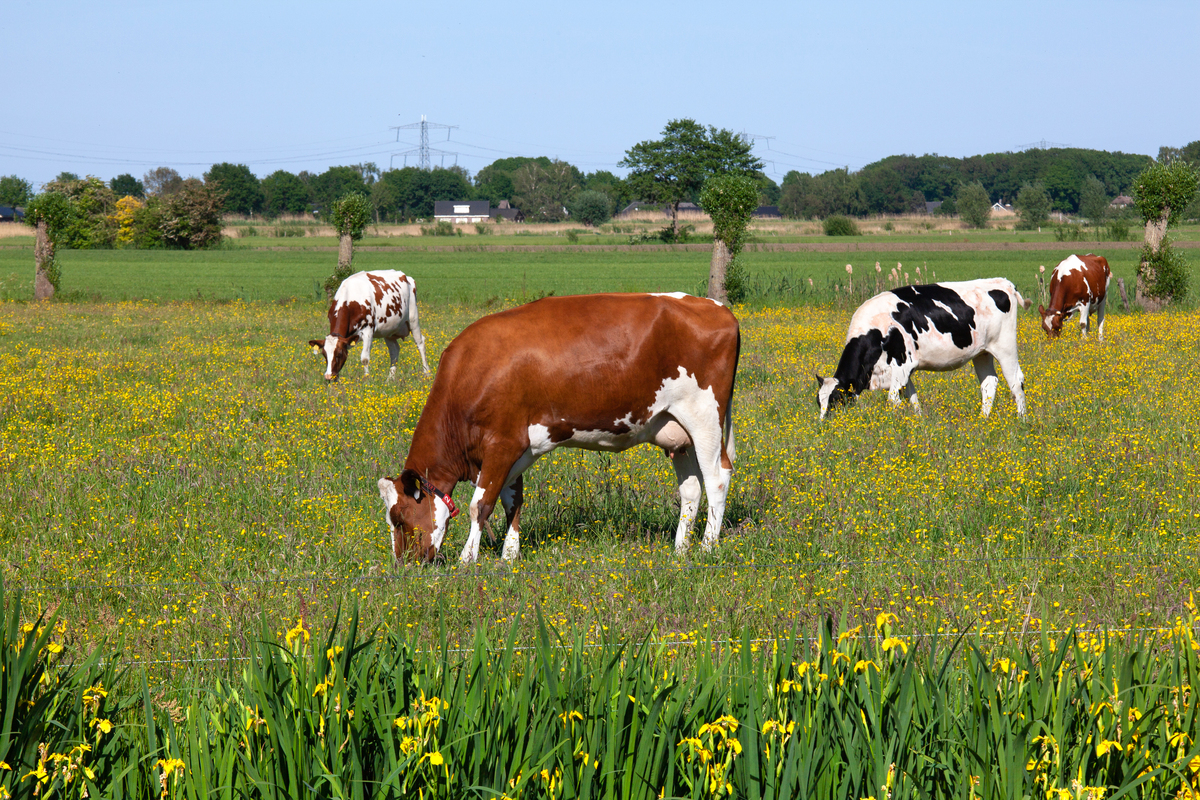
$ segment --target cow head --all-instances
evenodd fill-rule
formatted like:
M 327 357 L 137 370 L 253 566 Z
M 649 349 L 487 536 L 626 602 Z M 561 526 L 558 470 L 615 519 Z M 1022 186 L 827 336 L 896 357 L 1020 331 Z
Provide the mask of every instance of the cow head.
M 820 419 L 824 419 L 828 413 L 842 405 L 852 405 L 857 396 L 850 384 L 841 382 L 835 378 L 822 378 L 819 374 L 815 374 L 818 388 L 818 402 L 820 409 Z
M 315 355 L 324 355 L 326 362 L 326 371 L 324 376 L 327 381 L 335 381 L 341 369 L 344 365 L 349 348 L 353 340 L 347 337 L 341 337 L 330 334 L 323 340 L 309 340 L 308 344 L 312 346 Z
M 1047 311 L 1043 305 L 1039 305 L 1039 315 L 1041 319 L 1041 325 L 1046 334 L 1051 337 L 1057 337 L 1061 335 L 1063 324 L 1066 318 L 1066 314 L 1062 311 Z
M 397 478 L 381 478 L 378 482 L 379 493 L 385 507 L 385 514 L 391 534 L 393 554 L 397 561 L 405 561 L 410 557 L 419 563 L 431 562 L 437 557 L 449 517 L 445 504 L 426 491 L 418 473 L 411 469 L 405 469 Z

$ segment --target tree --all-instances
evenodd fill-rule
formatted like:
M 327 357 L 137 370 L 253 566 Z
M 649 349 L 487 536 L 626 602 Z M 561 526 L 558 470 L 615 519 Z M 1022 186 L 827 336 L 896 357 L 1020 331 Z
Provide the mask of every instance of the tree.
M 630 195 L 630 190 L 626 182 L 608 170 L 599 170 L 585 176 L 581 184 L 584 190 L 603 192 L 609 199 L 612 214 L 626 207 L 633 199 Z
M 263 207 L 264 197 L 259 179 L 252 173 L 246 165 L 223 162 L 215 165 L 203 175 L 205 182 L 211 185 L 224 194 L 224 207 L 226 212 L 249 215 L 261 211 Z
M 690 118 L 669 121 L 662 133 L 662 139 L 643 141 L 630 148 L 618 165 L 630 169 L 627 182 L 639 200 L 670 205 L 674 236 L 679 234 L 678 211 L 680 201 L 697 199 L 702 187 L 709 178 L 720 174 L 753 175 L 762 169 L 763 162 L 751 154 L 751 143 L 729 130 L 702 126 Z
M 15 175 L 0 176 L 0 205 L 16 207 L 24 207 L 33 196 L 32 185 L 28 182 Z
M 353 254 L 353 242 L 362 238 L 365 227 L 370 223 L 372 207 L 365 194 L 361 192 L 350 192 L 334 201 L 330 206 L 328 217 L 339 237 L 338 263 L 335 272 L 325 280 L 324 286 L 328 297 L 332 297 L 337 288 L 351 273 Z
M 117 198 L 132 197 L 140 199 L 145 197 L 145 188 L 144 183 L 126 172 L 110 180 L 110 187 Z
M 898 172 L 888 165 L 871 169 L 864 169 L 860 175 L 863 197 L 869 213 L 880 214 L 900 214 L 908 211 L 911 202 L 912 192 L 904 183 Z
M 80 176 L 74 173 L 66 171 L 62 171 L 54 180 L 54 182 L 63 183 L 80 180 Z
M 322 219 L 327 218 L 335 200 L 356 192 L 366 195 L 367 187 L 360 173 L 355 167 L 345 166 L 333 166 L 310 180 L 310 187 L 314 201 L 321 211 Z
M 977 181 L 960 187 L 956 201 L 956 205 L 960 216 L 969 227 L 976 228 L 986 228 L 991 211 L 991 201 L 981 182 Z
M 309 188 L 299 177 L 284 170 L 278 170 L 262 180 L 260 185 L 263 195 L 262 210 L 265 216 L 272 218 L 284 213 L 299 214 L 309 212 L 310 200 Z
M 26 208 L 25 222 L 35 228 L 35 261 L 34 294 L 36 300 L 50 300 L 59 287 L 61 273 L 56 258 L 56 249 L 62 235 L 75 221 L 77 210 L 70 198 L 60 192 L 45 192 L 30 200 Z
M 747 237 L 749 220 L 759 203 L 760 186 L 755 177 L 747 175 L 725 174 L 711 177 L 704 185 L 700 197 L 700 205 L 712 218 L 714 239 L 708 286 L 708 297 L 724 304 L 744 300 L 746 292 L 744 274 L 734 266 Z
M 223 211 L 223 196 L 219 190 L 193 177 L 182 181 L 178 189 L 160 200 L 162 240 L 166 246 L 184 249 L 199 249 L 214 246 L 220 243 L 222 236 L 220 217 Z
M 170 195 L 182 188 L 183 180 L 177 171 L 169 167 L 159 167 L 144 173 L 143 180 L 146 194 L 150 196 L 165 197 Z
M 1048 221 L 1051 203 L 1050 198 L 1043 186 L 1039 183 L 1024 185 L 1018 194 L 1016 204 L 1020 217 L 1016 227 L 1022 230 L 1035 230 Z
M 612 202 L 609 195 L 602 191 L 596 190 L 583 190 L 576 193 L 567 204 L 572 219 L 588 226 L 596 226 L 608 221 L 612 215 Z
M 85 178 L 64 181 L 54 180 L 44 185 L 44 192 L 65 195 L 71 202 L 73 213 L 58 233 L 55 246 L 71 249 L 88 249 L 113 247 L 118 227 L 113 216 L 116 209 L 116 198 L 110 187 L 97 177 L 89 176 Z
M 528 221 L 556 222 L 566 217 L 565 207 L 568 200 L 579 188 L 579 177 L 578 170 L 566 162 L 554 159 L 546 168 L 534 162 L 524 165 L 513 176 L 514 191 L 513 204 L 522 211 Z
M 1107 215 L 1110 199 L 1103 183 L 1096 176 L 1089 174 L 1085 179 L 1080 192 L 1080 213 L 1094 226 L 1102 225 Z
M 1195 169 L 1180 157 L 1169 164 L 1156 163 L 1141 173 L 1133 182 L 1132 197 L 1145 222 L 1145 237 L 1137 278 L 1137 298 L 1149 310 L 1157 310 L 1173 299 L 1183 299 L 1188 289 L 1187 265 L 1182 256 L 1175 253 L 1166 234 L 1168 228 L 1178 222 L 1184 210 L 1196 195 L 1200 177 Z

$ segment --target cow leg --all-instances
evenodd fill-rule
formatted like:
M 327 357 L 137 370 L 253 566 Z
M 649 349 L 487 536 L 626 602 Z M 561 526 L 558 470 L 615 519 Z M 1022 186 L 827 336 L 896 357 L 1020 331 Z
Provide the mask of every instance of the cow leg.
M 1024 419 L 1026 411 L 1026 402 L 1024 390 L 1024 376 L 1018 362 L 1014 340 L 1012 352 L 1005 351 L 993 353 L 1001 368 L 1016 405 L 1019 418 Z
M 1087 340 L 1089 328 L 1089 319 L 1090 303 L 1085 303 L 1079 308 L 1080 318 L 1079 323 L 1081 331 L 1081 339 Z
M 1104 327 L 1106 303 L 1107 295 L 1105 297 L 1101 298 L 1097 304 L 1097 308 L 1096 312 L 1098 327 L 1098 341 L 1103 342 L 1104 340 Z
M 922 411 L 915 386 L 915 382 L 910 372 L 908 379 L 902 388 L 903 393 L 917 415 L 921 415 Z
M 471 525 L 467 540 L 459 559 L 465 565 L 478 560 L 482 530 L 506 486 L 515 485 L 519 476 L 535 459 L 527 447 L 521 455 L 514 457 L 493 450 L 486 454 L 483 460 L 483 466 L 477 481 L 477 486 L 469 506 Z
M 419 321 L 419 316 L 414 289 L 410 298 L 410 302 L 408 310 L 408 325 L 414 342 L 417 346 L 424 371 L 427 376 L 431 372 L 426 360 L 425 347 L 425 338 L 420 328 Z
M 364 376 L 369 374 L 370 351 L 373 338 L 373 331 L 369 325 L 361 332 L 362 352 L 360 358 L 364 373 Z
M 990 353 L 982 352 L 972 360 L 980 387 L 982 402 L 981 416 L 985 417 L 989 416 L 993 405 L 998 379 L 995 369 L 994 358 Z M 1004 371 L 1007 377 L 1007 370 Z
M 387 380 L 392 381 L 395 377 L 397 364 L 399 353 L 399 345 L 397 340 L 393 338 L 388 338 L 384 340 L 390 356 L 390 368 Z
M 718 542 L 732 470 L 732 463 L 722 440 L 723 434 L 717 404 L 711 400 L 711 392 L 707 398 L 702 396 L 691 401 L 675 403 L 666 409 L 687 432 L 692 444 L 689 450 L 693 451 L 702 477 L 708 502 L 708 517 L 701 546 L 704 551 L 710 551 Z
M 681 555 L 687 551 L 687 539 L 691 532 L 698 509 L 701 495 L 701 472 L 693 449 L 689 447 L 675 453 L 671 460 L 676 474 L 681 501 L 681 513 L 675 539 L 675 552 Z
M 502 550 L 502 558 L 507 561 L 514 561 L 519 556 L 519 521 L 523 500 L 523 478 L 519 475 L 515 481 L 503 489 L 500 494 L 500 499 L 505 512 L 507 529 Z

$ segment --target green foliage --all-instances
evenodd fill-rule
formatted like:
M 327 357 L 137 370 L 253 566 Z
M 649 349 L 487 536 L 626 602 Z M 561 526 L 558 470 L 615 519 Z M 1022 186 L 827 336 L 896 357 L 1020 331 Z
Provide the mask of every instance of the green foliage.
M 204 175 L 204 181 L 224 194 L 224 210 L 229 213 L 250 215 L 262 211 L 264 203 L 264 194 L 259 180 L 246 165 L 224 162 L 214 165 Z
M 58 261 L 56 251 L 58 247 L 78 225 L 79 212 L 75 203 L 66 195 L 59 192 L 45 192 L 32 198 L 26 206 L 25 223 L 36 229 L 40 222 L 45 222 L 46 233 L 50 248 L 47 262 L 42 265 L 46 278 L 56 291 L 60 290 L 61 278 L 61 267 Z
M 1084 180 L 1080 195 L 1079 209 L 1082 216 L 1088 220 L 1092 226 L 1098 226 L 1103 224 L 1108 215 L 1110 199 L 1103 183 L 1093 175 L 1089 174 Z
M 311 199 L 308 186 L 297 176 L 284 170 L 278 170 L 262 180 L 260 184 L 263 196 L 262 212 L 270 219 L 285 213 L 300 214 L 309 212 Z
M 162 244 L 167 247 L 191 250 L 208 248 L 218 245 L 222 241 L 221 224 L 221 215 L 223 211 L 223 196 L 219 191 L 195 178 L 188 178 L 171 194 L 161 199 L 157 205 Z M 154 217 L 147 215 L 147 222 Z
M 463 235 L 461 229 L 457 226 L 446 220 L 438 220 L 433 226 L 421 226 L 420 230 L 422 236 L 459 236 Z
M 115 241 L 117 227 L 113 216 L 116 200 L 112 190 L 98 178 L 89 175 L 86 179 L 71 180 L 64 182 L 56 180 L 46 184 L 44 194 L 59 194 L 69 199 L 72 211 L 68 218 L 62 219 L 62 226 L 57 233 L 56 245 L 68 249 L 88 249 L 112 247 Z
M 791 171 L 785 176 L 781 189 L 780 206 L 781 215 L 792 218 L 823 218 L 837 214 L 854 216 L 867 213 L 868 208 L 864 196 L 861 179 L 858 173 L 850 173 L 846 167 L 827 171 L 817 176 Z
M 130 174 L 126 173 L 114 177 L 110 182 L 110 186 L 116 198 L 120 199 L 127 196 L 131 196 L 140 199 L 145 197 L 145 188 L 143 182 L 137 179 Z
M 371 206 L 365 194 L 359 191 L 352 191 L 335 200 L 330 206 L 327 221 L 332 225 L 339 236 L 348 236 L 354 241 L 361 239 L 364 231 L 371 220 Z
M 609 221 L 612 216 L 612 201 L 609 194 L 603 191 L 586 189 L 576 193 L 567 204 L 572 220 L 593 227 Z
M 15 207 L 23 207 L 33 198 L 33 191 L 30 183 L 15 175 L 0 176 L 0 205 Z
M 547 167 L 536 163 L 528 163 L 517 170 L 512 176 L 514 192 L 513 205 L 522 211 L 527 221 L 556 222 L 566 218 L 569 199 L 578 192 L 580 175 L 578 170 L 567 162 L 553 159 Z
M 629 149 L 618 165 L 631 170 L 626 181 L 634 195 L 647 202 L 669 204 L 675 211 L 682 200 L 696 200 L 708 178 L 721 174 L 754 175 L 762 169 L 762 161 L 751 153 L 751 143 L 732 131 L 703 126 L 690 119 L 671 120 L 664 128 L 661 139 L 640 142 Z
M 367 194 L 368 188 L 360 171 L 350 166 L 334 166 L 319 175 L 313 176 L 308 183 L 315 203 L 319 206 L 322 219 L 327 220 L 331 212 L 333 203 L 338 199 L 353 193 Z
M 1190 267 L 1183 254 L 1173 247 L 1169 238 L 1164 237 L 1158 251 L 1153 251 L 1148 244 L 1143 246 L 1141 253 L 1141 263 L 1139 273 L 1148 279 L 1153 275 L 1153 281 L 1147 280 L 1146 293 L 1152 296 L 1178 302 L 1186 299 L 1190 289 L 1191 275 Z
M 1018 230 L 1034 230 L 1047 223 L 1051 205 L 1051 198 L 1043 186 L 1039 182 L 1025 185 L 1018 194 L 1016 204 L 1019 215 L 1019 220 L 1016 226 Z
M 991 201 L 987 192 L 981 182 L 977 181 L 960 187 L 956 200 L 956 204 L 960 217 L 970 228 L 987 228 L 991 210 Z
M 846 216 L 836 214 L 828 217 L 823 221 L 823 226 L 824 234 L 828 236 L 857 236 L 861 234 L 854 220 Z
M 1123 216 L 1117 215 L 1110 218 L 1106 227 L 1107 238 L 1112 241 L 1127 241 L 1131 239 L 1131 235 L 1129 221 Z
M 477 235 L 492 235 L 494 232 L 494 223 L 479 222 L 474 225 Z
M 169 196 L 183 187 L 183 179 L 177 171 L 169 167 L 159 167 L 144 173 L 143 180 L 146 194 L 150 196 L 161 197 Z
M 1183 212 L 1196 195 L 1200 176 L 1195 168 L 1183 160 L 1178 160 L 1169 165 L 1156 163 L 1139 174 L 1133 184 L 1132 197 L 1145 222 L 1156 222 L 1165 219 L 1168 226 L 1176 225 Z
M 736 260 L 744 245 L 748 232 L 749 221 L 759 201 L 759 184 L 752 176 L 734 174 L 725 174 L 712 177 L 705 183 L 700 195 L 700 205 L 713 220 L 713 237 L 725 243 L 732 260 Z
M 1055 241 L 1064 242 L 1082 241 L 1089 237 L 1087 236 L 1082 225 L 1077 223 L 1075 224 L 1064 223 L 1056 226 L 1055 231 Z
M 460 201 L 471 197 L 473 193 L 471 186 L 462 173 L 454 170 L 437 168 L 427 171 L 412 167 L 396 170 L 389 170 L 383 173 L 372 189 L 372 200 L 382 217 L 395 220 L 433 217 L 435 201 Z

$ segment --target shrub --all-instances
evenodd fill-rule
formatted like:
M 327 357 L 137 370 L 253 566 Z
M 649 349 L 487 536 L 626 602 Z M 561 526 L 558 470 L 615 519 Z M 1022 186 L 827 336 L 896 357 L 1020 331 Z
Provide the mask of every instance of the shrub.
M 956 205 L 959 215 L 968 226 L 974 228 L 986 228 L 991 212 L 991 202 L 986 190 L 979 181 L 960 187 L 956 201 Z
M 567 230 L 566 233 L 566 237 L 569 243 L 574 244 L 578 243 L 579 239 L 578 231 L 574 230 Z
M 572 218 L 582 224 L 593 227 L 607 222 L 612 217 L 612 204 L 610 196 L 604 192 L 593 190 L 586 190 L 576 193 L 566 206 Z
M 844 215 L 832 215 L 823 220 L 823 226 L 824 234 L 828 236 L 856 236 L 861 235 L 856 223 L 850 218 Z
M 1169 299 L 1177 302 L 1185 299 L 1190 287 L 1190 270 L 1186 259 L 1172 247 L 1169 238 L 1164 238 L 1158 250 L 1154 251 L 1148 244 L 1143 246 L 1140 260 L 1145 266 L 1138 269 L 1144 275 L 1153 275 L 1155 280 L 1146 287 L 1146 293 L 1154 297 Z
M 161 201 L 161 220 L 162 240 L 165 245 L 185 249 L 199 249 L 212 247 L 220 244 L 222 238 L 220 217 L 223 211 L 223 193 L 194 178 L 187 178 L 177 191 Z
M 1056 226 L 1055 235 L 1056 241 L 1063 242 L 1072 242 L 1085 240 L 1085 235 L 1083 226 L 1079 224 L 1064 223 Z
M 428 227 L 422 226 L 420 229 L 422 236 L 446 236 L 463 235 L 461 230 L 451 223 L 445 220 L 439 220 L 432 226 Z
M 1106 226 L 1107 238 L 1113 241 L 1127 241 L 1131 239 L 1130 226 L 1128 220 L 1120 216 L 1111 217 Z
M 494 229 L 491 224 L 481 222 L 474 225 L 477 235 L 490 235 L 494 233 Z
M 743 264 L 743 259 L 739 256 L 732 259 L 728 264 L 725 279 L 725 289 L 727 297 L 730 303 L 743 303 L 749 295 L 749 275 Z

